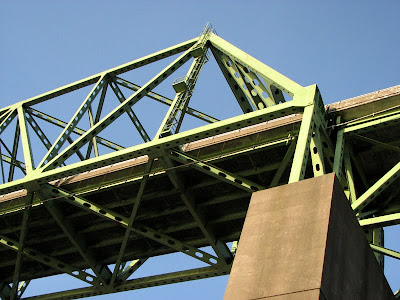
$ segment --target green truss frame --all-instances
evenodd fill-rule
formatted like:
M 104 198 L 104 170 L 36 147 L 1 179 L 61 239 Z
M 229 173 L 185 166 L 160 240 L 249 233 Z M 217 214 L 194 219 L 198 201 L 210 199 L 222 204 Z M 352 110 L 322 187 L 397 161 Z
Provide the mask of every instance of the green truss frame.
M 301 86 L 224 40 L 208 25 L 198 37 L 38 96 L 20 102 L 0 110 L 0 148 L 3 184 L 0 185 L 0 193 L 5 194 L 25 189 L 29 196 L 26 203 L 11 205 L 0 213 L 4 215 L 24 209 L 22 227 L 18 242 L 0 233 L 0 244 L 18 253 L 13 281 L 0 284 L 2 299 L 19 299 L 29 283 L 18 280 L 24 256 L 28 257 L 92 285 L 91 287 L 32 297 L 26 299 L 71 299 L 123 291 L 229 274 L 237 243 L 230 250 L 225 243 L 219 240 L 196 204 L 196 197 L 188 191 L 175 167 L 183 165 L 219 181 L 235 186 L 245 194 L 306 178 L 308 165 L 312 165 L 312 176 L 319 176 L 334 171 L 343 185 L 362 226 L 372 231 L 374 237 L 370 239 L 372 251 L 400 259 L 398 253 L 383 247 L 382 227 L 400 223 L 400 214 L 396 212 L 373 217 L 364 210 L 397 176 L 400 170 L 400 162 L 372 186 L 367 186 L 364 194 L 356 195 L 352 165 L 357 165 L 352 156 L 350 138 L 360 138 L 361 133 L 377 126 L 385 126 L 399 119 L 400 115 L 396 110 L 344 124 L 337 123 L 334 135 L 328 126 L 328 117 L 317 85 Z M 251 151 L 284 143 L 290 144 L 282 161 L 273 166 L 264 166 L 276 171 L 268 187 L 246 179 L 246 175 L 235 174 L 214 165 L 212 159 L 200 160 L 182 151 L 185 144 L 294 114 L 302 114 L 300 129 L 296 133 L 285 138 L 240 150 Z M 132 199 L 134 206 L 128 217 L 85 199 L 85 193 L 71 193 L 48 182 L 127 160 L 148 155 L 148 161 L 142 174 L 128 180 L 140 182 L 139 193 Z M 140 224 L 136 218 L 149 177 L 166 174 L 215 254 L 213 255 L 182 242 L 165 233 Z M 95 260 L 84 238 L 64 215 L 57 201 L 63 201 L 124 228 L 125 232 L 113 270 Z M 94 275 L 24 245 L 29 223 L 30 208 L 36 205 L 44 205 L 53 218 L 91 269 Z M 124 261 L 125 248 L 132 232 L 161 244 L 207 264 L 207 267 L 130 280 L 130 276 L 150 258 L 137 259 L 130 262 Z M 202 68 L 209 58 L 211 51 L 244 114 L 225 120 L 221 120 L 188 106 Z M 37 110 L 34 105 L 90 85 L 94 86 L 71 119 L 64 121 Z M 170 107 L 152 140 L 135 113 L 135 104 L 145 96 Z M 127 148 L 101 137 L 101 133 L 123 114 L 127 115 L 142 138 L 143 143 Z M 141 87 L 120 77 L 122 74 L 173 55 L 179 56 Z M 173 83 L 177 95 L 170 99 L 152 90 L 189 60 L 193 62 L 184 78 Z M 31 145 L 29 132 L 37 134 L 47 152 L 36 166 L 33 158 L 36 145 Z M 107 89 L 115 94 L 120 103 L 109 114 L 101 117 Z M 179 131 L 186 113 L 208 124 L 185 132 Z M 36 120 L 39 119 L 49 125 L 62 128 L 62 132 L 52 143 Z M 1 134 L 17 119 L 12 148 L 8 147 L 1 138 Z M 87 130 L 78 127 L 79 121 L 87 114 L 90 126 Z M 15 167 L 25 174 L 22 178 L 14 179 Z M 113 151 L 107 154 L 100 154 L 99 144 Z M 282 183 L 282 174 L 290 168 L 289 180 Z M 69 164 L 67 159 L 76 154 L 80 161 Z M 130 90 L 134 93 L 128 97 L 123 94 L 121 86 Z M 22 146 L 23 161 L 17 160 L 20 142 Z M 116 185 L 128 183 L 127 178 L 122 178 Z M 153 166 L 156 159 L 161 166 L 155 170 Z M 92 105 L 98 97 L 97 109 Z M 221 160 L 225 154 L 219 153 L 217 158 Z

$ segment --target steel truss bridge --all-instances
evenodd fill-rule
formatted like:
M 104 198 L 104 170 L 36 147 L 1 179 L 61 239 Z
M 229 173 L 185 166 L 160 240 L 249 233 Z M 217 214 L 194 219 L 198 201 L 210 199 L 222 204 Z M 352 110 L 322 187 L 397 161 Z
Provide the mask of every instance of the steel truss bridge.
M 354 211 L 382 268 L 385 255 L 400 259 L 400 253 L 385 248 L 382 227 L 400 223 L 399 173 L 400 169 L 400 86 L 395 87 L 325 106 L 316 85 L 303 87 L 232 45 L 217 35 L 209 24 L 198 37 L 155 53 L 32 98 L 17 103 L 0 110 L 1 175 L 3 182 L 0 186 L 0 290 L 2 299 L 71 299 L 137 289 L 229 274 L 252 192 L 332 172 L 339 178 Z M 243 114 L 222 120 L 189 106 L 199 74 L 212 54 L 233 94 L 231 98 L 238 104 Z M 177 252 L 201 262 L 204 267 L 132 279 L 136 270 L 146 267 L 146 261 L 156 256 Z M 67 274 L 87 283 L 87 287 L 32 297 L 22 296 L 32 280 L 56 274 Z M 63 96 L 86 87 L 92 88 L 70 118 L 64 119 L 43 112 L 41 108 Z M 152 139 L 135 113 L 138 103 L 151 101 L 167 108 L 167 113 L 157 126 L 156 134 Z M 170 57 L 169 64 L 141 87 L 121 76 Z M 133 131 L 112 127 L 120 117 L 125 117 L 139 134 L 143 142 L 124 147 L 104 135 L 109 130 L 129 143 Z M 190 65 L 185 76 L 172 82 L 176 97 L 167 98 L 154 90 L 186 63 Z M 206 124 L 190 130 L 181 130 L 184 118 L 189 115 Z M 117 100 L 112 108 L 105 112 L 110 94 Z

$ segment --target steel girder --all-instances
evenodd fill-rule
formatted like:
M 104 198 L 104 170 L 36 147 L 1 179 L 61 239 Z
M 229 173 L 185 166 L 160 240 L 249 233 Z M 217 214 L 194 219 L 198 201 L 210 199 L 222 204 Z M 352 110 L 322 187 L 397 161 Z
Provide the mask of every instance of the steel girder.
M 229 238 L 234 242 L 231 252 L 212 224 L 229 220 L 244 219 L 245 212 L 233 211 L 211 220 L 202 208 L 249 196 L 255 191 L 293 182 L 334 171 L 341 181 L 363 227 L 374 230 L 396 223 L 400 218 L 396 210 L 386 214 L 388 202 L 370 213 L 365 209 L 372 205 L 398 176 L 398 163 L 373 184 L 367 180 L 360 162 L 354 153 L 353 140 L 360 139 L 382 149 L 399 151 L 397 147 L 363 135 L 378 127 L 390 126 L 399 120 L 399 114 L 395 109 L 343 123 L 339 119 L 328 124 L 329 119 L 316 84 L 304 88 L 217 36 L 211 27 L 206 27 L 201 36 L 134 61 L 103 72 L 0 110 L 0 134 L 11 130 L 12 123 L 16 122 L 10 145 L 1 140 L 1 161 L 3 181 L 8 172 L 8 181 L 0 186 L 0 193 L 5 194 L 26 189 L 30 203 L 11 204 L 6 209 L 0 208 L 3 217 L 24 209 L 24 220 L 18 234 L 18 242 L 6 236 L 12 229 L 7 228 L 1 232 L 0 244 L 18 253 L 12 281 L 2 283 L 1 295 L 5 297 L 19 297 L 27 286 L 19 277 L 23 256 L 47 266 L 55 272 L 69 274 L 94 286 L 91 287 L 34 297 L 40 299 L 70 299 L 229 274 L 238 236 Z M 212 53 L 244 114 L 221 121 L 188 105 L 202 67 L 207 60 L 208 49 Z M 187 151 L 188 145 L 206 138 L 217 137 L 253 125 L 293 118 L 293 114 L 301 114 L 299 126 L 282 136 L 229 151 L 221 150 L 198 157 Z M 143 239 L 163 245 L 170 252 L 180 252 L 208 265 L 202 268 L 130 280 L 129 277 L 151 257 L 144 256 L 129 260 L 132 256 L 127 250 L 127 243 Z M 37 222 L 28 223 L 29 210 L 43 206 L 71 244 L 60 253 L 54 252 L 52 256 L 25 245 L 26 229 Z M 63 188 L 63 180 L 89 171 L 144 157 L 148 158 L 142 171 L 107 181 L 106 177 L 92 186 L 70 191 Z M 41 112 L 35 105 L 87 86 L 93 87 L 69 121 Z M 153 197 L 148 188 L 150 182 L 167 178 L 174 189 L 164 193 L 181 199 L 184 205 L 169 211 L 139 215 L 142 202 Z M 146 96 L 170 107 L 155 136 L 152 140 L 135 112 L 135 104 Z M 252 167 L 247 171 L 236 171 L 223 163 L 225 159 L 249 155 L 279 146 L 285 149 L 281 161 Z M 106 128 L 110 128 L 123 115 L 127 115 L 145 143 L 125 147 L 100 135 Z M 172 62 L 146 83 L 140 86 L 120 76 L 125 73 L 173 55 L 178 55 Z M 101 204 L 87 198 L 101 190 L 113 190 L 129 184 L 138 184 L 135 194 L 122 205 L 117 203 Z M 177 91 L 173 100 L 153 90 L 192 58 L 193 62 L 184 79 L 176 84 L 184 83 Z M 145 224 L 146 218 L 172 215 L 178 212 L 189 212 L 193 221 L 157 230 Z M 90 245 L 85 234 L 114 227 L 123 231 L 122 237 L 111 238 L 96 245 Z M 186 242 L 174 237 L 177 231 L 198 229 L 203 235 L 197 243 L 210 246 L 215 255 L 192 245 L 197 242 Z M 231 194 L 210 197 L 208 201 L 200 202 L 194 191 L 217 183 L 229 190 Z M 113 260 L 115 267 L 111 270 L 108 264 L 97 260 L 92 248 L 118 244 Z M 186 112 L 208 124 L 182 133 L 180 130 Z M 102 111 L 108 96 L 107 90 L 108 84 L 120 103 L 107 114 Z M 88 215 L 96 220 L 87 229 L 81 230 L 70 220 Z M 197 184 L 188 184 L 182 173 L 188 170 L 208 178 Z M 77 252 L 82 259 L 78 266 L 66 263 L 56 257 Z M 380 254 L 399 257 L 374 238 L 372 249 Z M 37 161 L 36 144 L 31 143 L 30 136 L 34 132 L 45 149 L 45 153 Z M 49 137 L 46 124 L 63 129 L 56 139 Z M 71 215 L 63 211 L 68 206 L 78 208 Z M 14 179 L 15 166 L 21 170 L 20 178 Z M 121 208 L 131 204 L 130 211 L 121 214 Z M 89 126 L 80 126 L 87 113 Z M 133 95 L 125 96 L 122 87 L 132 91 Z M 265 172 L 274 172 L 270 178 L 261 178 Z M 112 151 L 103 154 L 100 146 Z M 77 155 L 79 161 L 71 161 L 72 155 Z M 90 268 L 94 274 L 85 272 L 84 268 Z M 23 145 L 20 156 L 19 144 Z
M 393 127 L 396 123 L 400 121 L 400 113 L 396 105 L 392 107 L 368 114 L 353 121 L 342 121 L 339 116 L 336 123 L 335 129 L 337 133 L 334 166 L 334 170 L 340 179 L 346 194 L 359 220 L 360 225 L 365 229 L 367 238 L 379 262 L 383 269 L 383 256 L 386 255 L 399 259 L 399 256 L 393 255 L 398 252 L 384 248 L 383 227 L 399 224 L 399 212 L 398 208 L 393 207 L 392 211 L 387 211 L 388 206 L 393 199 L 398 196 L 398 188 L 391 188 L 392 183 L 398 179 L 400 163 L 395 154 L 399 149 L 386 141 L 383 134 L 375 133 Z M 388 159 L 392 164 L 384 164 L 383 170 L 377 169 L 378 177 L 371 180 L 364 174 L 364 168 L 360 159 L 355 153 L 356 149 L 363 143 L 369 148 L 374 147 L 375 151 L 381 151 L 388 158 L 393 157 L 397 159 Z

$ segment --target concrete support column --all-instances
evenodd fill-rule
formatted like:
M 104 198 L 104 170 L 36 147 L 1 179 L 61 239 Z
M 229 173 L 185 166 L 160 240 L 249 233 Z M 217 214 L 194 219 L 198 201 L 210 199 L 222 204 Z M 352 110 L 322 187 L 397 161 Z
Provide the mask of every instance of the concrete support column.
M 224 300 L 260 300 L 264 299 L 279 300 L 318 299 L 331 300 L 340 299 L 363 300 L 394 299 L 393 294 L 368 244 L 364 234 L 334 173 L 258 192 L 253 193 L 225 294 Z

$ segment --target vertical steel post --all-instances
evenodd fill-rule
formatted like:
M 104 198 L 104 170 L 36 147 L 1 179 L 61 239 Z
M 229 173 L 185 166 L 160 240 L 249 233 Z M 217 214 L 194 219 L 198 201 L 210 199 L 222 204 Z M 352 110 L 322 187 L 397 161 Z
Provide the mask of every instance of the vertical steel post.
M 313 130 L 312 129 L 313 126 L 314 104 L 304 107 L 303 117 L 300 128 L 299 135 L 296 145 L 296 148 L 292 165 L 292 167 L 288 183 L 296 182 L 304 179 L 308 158 L 309 152 L 309 148 Z

